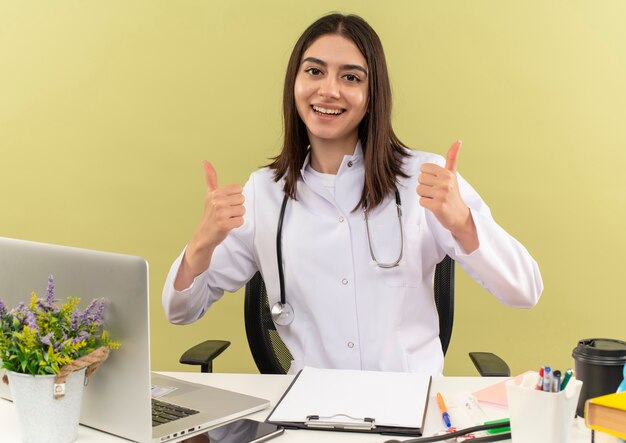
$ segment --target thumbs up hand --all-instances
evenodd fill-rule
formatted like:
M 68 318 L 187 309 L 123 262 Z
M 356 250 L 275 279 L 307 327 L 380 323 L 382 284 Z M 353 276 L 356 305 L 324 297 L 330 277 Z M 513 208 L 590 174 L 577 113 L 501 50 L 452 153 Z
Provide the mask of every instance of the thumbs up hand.
M 460 242 L 468 254 L 478 247 L 478 239 L 476 230 L 470 210 L 461 197 L 456 173 L 459 153 L 461 146 L 461 141 L 456 141 L 450 148 L 447 154 L 445 166 L 443 167 L 430 163 L 425 163 L 421 166 L 418 178 L 419 184 L 415 190 L 420 197 L 419 204 L 433 213 L 441 225 L 452 233 Z
M 243 224 L 245 211 L 243 189 L 240 184 L 233 184 L 220 187 L 218 184 L 217 173 L 211 163 L 203 160 L 202 164 L 205 174 L 206 184 L 205 203 L 203 215 L 195 230 L 192 238 L 187 247 L 181 267 L 174 283 L 175 289 L 180 290 L 189 287 L 194 278 L 208 268 L 215 248 L 224 241 L 232 229 L 239 227 Z
M 219 187 L 217 177 L 217 173 L 211 163 L 203 160 L 202 164 L 205 174 L 206 183 L 205 204 L 203 216 L 196 230 L 194 238 L 199 246 L 206 247 L 213 249 L 225 239 L 231 230 L 242 225 L 245 212 L 243 190 L 241 185 L 237 184 L 233 184 Z

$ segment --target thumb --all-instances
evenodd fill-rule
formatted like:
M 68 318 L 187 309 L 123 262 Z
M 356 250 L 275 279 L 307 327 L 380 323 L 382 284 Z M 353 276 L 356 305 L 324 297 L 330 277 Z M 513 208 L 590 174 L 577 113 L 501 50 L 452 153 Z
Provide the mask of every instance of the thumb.
M 457 172 L 458 155 L 462 144 L 461 140 L 456 140 L 449 149 L 447 154 L 445 168 L 446 169 L 452 172 Z
M 212 164 L 205 160 L 201 161 L 205 172 L 206 185 L 208 190 L 212 191 L 218 188 L 217 172 L 215 170 Z

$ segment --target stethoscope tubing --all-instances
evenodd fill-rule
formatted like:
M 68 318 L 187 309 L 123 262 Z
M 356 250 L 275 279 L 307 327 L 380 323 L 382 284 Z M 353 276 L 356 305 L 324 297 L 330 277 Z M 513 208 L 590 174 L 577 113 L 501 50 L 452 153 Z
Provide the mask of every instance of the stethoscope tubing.
M 278 222 L 276 242 L 278 270 L 280 290 L 280 301 L 282 305 L 286 305 L 285 285 L 282 261 L 282 229 L 284 218 L 284 216 L 289 196 L 285 195 L 282 203 Z
M 369 226 L 369 219 L 367 206 L 364 210 L 364 216 L 369 250 L 372 261 L 379 267 L 385 269 L 390 269 L 398 266 L 402 260 L 403 256 L 404 238 L 404 232 L 402 220 L 402 214 L 400 194 L 396 188 L 395 195 L 397 214 L 400 226 L 400 252 L 398 257 L 394 262 L 386 263 L 379 262 L 374 253 Z
M 280 294 L 280 301 L 274 304 L 271 308 L 271 316 L 274 322 L 279 325 L 286 326 L 292 323 L 294 316 L 294 312 L 292 307 L 286 300 L 286 296 L 283 265 L 282 254 L 282 231 L 286 207 L 290 197 L 285 193 L 282 203 L 278 222 L 276 240 L 276 246 L 278 270 Z M 400 229 L 400 253 L 398 258 L 395 262 L 389 263 L 382 263 L 378 262 L 374 254 L 370 235 L 367 208 L 364 211 L 365 222 L 369 249 L 372 260 L 378 266 L 382 268 L 392 268 L 399 265 L 403 256 L 404 237 L 403 230 L 401 203 L 400 194 L 396 188 L 395 195 L 396 205 Z

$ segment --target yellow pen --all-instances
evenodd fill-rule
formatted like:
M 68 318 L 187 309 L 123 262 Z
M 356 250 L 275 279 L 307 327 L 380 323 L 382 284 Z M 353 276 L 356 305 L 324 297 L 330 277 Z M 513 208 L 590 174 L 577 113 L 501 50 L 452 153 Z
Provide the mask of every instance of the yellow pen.
M 442 417 L 443 420 L 446 427 L 448 428 L 452 427 L 450 417 L 447 411 L 447 409 L 442 396 L 438 391 L 437 396 L 437 401 Z

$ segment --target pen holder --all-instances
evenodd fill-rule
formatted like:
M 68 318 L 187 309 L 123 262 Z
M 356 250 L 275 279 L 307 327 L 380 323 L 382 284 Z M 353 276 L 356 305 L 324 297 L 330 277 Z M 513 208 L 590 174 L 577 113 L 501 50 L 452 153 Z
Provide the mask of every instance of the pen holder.
M 539 373 L 530 373 L 525 375 L 520 384 L 516 384 L 514 379 L 507 381 L 506 385 L 513 443 L 567 443 L 575 415 L 576 408 L 582 385 L 581 381 L 572 378 L 563 392 L 547 392 L 534 389 L 539 379 Z

